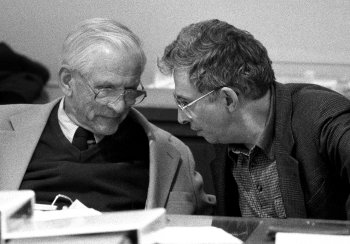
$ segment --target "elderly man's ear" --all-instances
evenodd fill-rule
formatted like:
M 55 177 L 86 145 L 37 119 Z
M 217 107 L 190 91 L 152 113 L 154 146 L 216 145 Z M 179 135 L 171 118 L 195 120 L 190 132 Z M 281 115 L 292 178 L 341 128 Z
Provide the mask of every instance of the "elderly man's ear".
M 72 75 L 71 71 L 67 66 L 63 65 L 60 70 L 59 73 L 59 85 L 61 88 L 64 94 L 68 96 L 72 93 L 71 86 Z
M 236 91 L 231 88 L 227 87 L 223 87 L 220 91 L 220 98 L 223 103 L 226 107 L 229 112 L 234 112 L 237 108 L 238 103 L 239 105 L 238 91 Z

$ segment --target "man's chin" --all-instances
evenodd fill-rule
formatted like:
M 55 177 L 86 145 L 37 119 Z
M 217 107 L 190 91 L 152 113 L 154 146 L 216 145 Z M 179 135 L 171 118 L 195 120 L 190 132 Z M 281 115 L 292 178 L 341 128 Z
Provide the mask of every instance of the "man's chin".
M 115 133 L 118 129 L 120 124 L 119 121 L 113 120 L 108 120 L 104 119 L 104 121 L 99 121 L 98 126 L 95 127 L 95 129 L 96 133 L 102 135 L 106 136 L 115 134 Z
M 202 136 L 208 143 L 213 144 L 217 144 L 218 143 L 217 140 L 214 139 L 214 138 L 207 136 L 203 135 L 205 136 Z
M 206 140 L 207 142 L 211 144 L 217 144 L 217 142 L 213 140 L 207 139 Z
M 98 134 L 100 135 L 107 136 L 115 134 L 119 127 L 119 125 L 117 126 L 111 127 L 99 128 L 98 130 Z

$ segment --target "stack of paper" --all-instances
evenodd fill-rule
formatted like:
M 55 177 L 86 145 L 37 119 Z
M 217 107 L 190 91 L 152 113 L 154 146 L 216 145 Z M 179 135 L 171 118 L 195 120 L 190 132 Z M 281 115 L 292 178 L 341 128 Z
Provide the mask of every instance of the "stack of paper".
M 159 229 L 165 226 L 166 222 L 165 213 L 165 209 L 159 207 L 158 209 L 127 211 L 100 214 L 89 216 L 74 216 L 71 218 L 59 218 L 40 220 L 34 218 L 30 219 L 16 229 L 6 233 L 2 236 L 11 243 L 61 243 L 67 243 L 72 242 L 77 243 L 78 241 L 87 240 L 92 237 L 101 241 L 108 239 L 114 240 L 114 243 L 142 243 L 143 237 L 151 232 Z

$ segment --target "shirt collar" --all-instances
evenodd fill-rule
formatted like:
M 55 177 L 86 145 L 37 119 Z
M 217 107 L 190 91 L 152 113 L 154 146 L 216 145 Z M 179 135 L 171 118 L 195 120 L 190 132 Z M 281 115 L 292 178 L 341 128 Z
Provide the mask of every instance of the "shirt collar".
M 64 109 L 64 97 L 60 102 L 58 110 L 58 119 L 59 125 L 63 133 L 68 140 L 72 143 L 75 132 L 77 130 L 78 126 L 69 118 Z M 100 142 L 103 138 L 103 136 L 98 136 L 94 134 L 94 136 L 96 143 Z

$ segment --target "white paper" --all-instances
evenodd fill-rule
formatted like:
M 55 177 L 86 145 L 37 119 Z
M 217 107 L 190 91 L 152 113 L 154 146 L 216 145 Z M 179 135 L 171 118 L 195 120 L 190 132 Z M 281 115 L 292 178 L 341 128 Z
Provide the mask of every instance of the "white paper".
M 64 236 L 76 235 L 95 234 L 101 235 L 113 233 L 117 234 L 129 232 L 135 232 L 139 236 L 147 235 L 152 231 L 164 227 L 166 223 L 165 212 L 165 208 L 154 208 L 156 209 L 125 211 L 103 213 L 93 216 L 82 215 L 79 213 L 74 217 L 75 211 L 84 211 L 81 209 L 72 209 L 53 211 L 44 211 L 43 214 L 47 214 L 42 219 L 38 218 L 37 219 L 33 218 L 29 219 L 16 229 L 4 234 L 2 238 L 11 240 L 13 239 L 42 238 Z M 60 218 L 59 215 L 66 215 L 68 218 Z M 52 214 L 56 214 L 54 217 L 50 216 Z
M 65 208 L 61 210 L 54 210 L 44 211 L 36 210 L 34 211 L 33 220 L 38 221 L 48 220 L 59 219 L 76 217 L 87 216 L 91 216 L 98 215 L 102 214 L 102 213 L 92 208 L 87 207 L 82 203 L 78 200 L 75 200 L 71 205 L 69 208 Z M 47 205 L 50 206 L 52 205 Z
M 183 227 L 177 226 L 172 226 L 163 228 L 148 235 L 145 243 L 170 244 L 189 244 L 187 243 L 196 244 L 213 244 L 211 243 L 220 244 L 242 244 L 243 242 L 239 239 L 219 228 L 210 226 Z
M 349 244 L 350 242 L 350 235 L 336 235 L 320 234 L 316 234 L 294 233 L 286 233 L 278 232 L 280 233 L 276 233 L 276 235 L 275 244 L 310 244 L 314 243 L 321 244 L 330 244 L 328 243 L 337 244 Z

